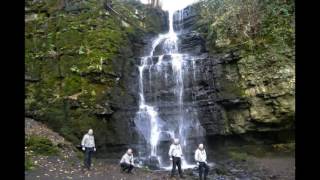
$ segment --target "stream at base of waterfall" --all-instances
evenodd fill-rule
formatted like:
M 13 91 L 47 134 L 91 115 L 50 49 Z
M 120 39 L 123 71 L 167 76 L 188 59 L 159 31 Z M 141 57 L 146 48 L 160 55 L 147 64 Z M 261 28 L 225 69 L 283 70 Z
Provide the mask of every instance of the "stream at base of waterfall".
M 186 108 L 184 105 L 184 82 L 190 77 L 195 78 L 194 73 L 196 69 L 194 61 L 197 58 L 187 54 L 179 54 L 178 39 L 179 32 L 175 32 L 174 27 L 174 22 L 178 22 L 182 20 L 182 16 L 183 10 L 177 11 L 169 10 L 169 31 L 164 34 L 160 34 L 152 42 L 149 48 L 147 55 L 140 58 L 139 73 L 139 110 L 136 114 L 135 120 L 135 124 L 141 136 L 142 141 L 146 144 L 146 148 L 138 151 L 139 163 L 140 166 L 147 166 L 152 169 L 171 169 L 168 154 L 168 150 L 173 138 L 179 138 L 184 155 L 182 162 L 182 169 L 192 168 L 196 165 L 194 164 L 192 152 L 198 147 L 194 146 L 190 146 L 190 137 L 203 137 L 204 132 L 197 118 L 197 112 L 192 108 Z M 164 94 L 168 94 L 167 98 Z

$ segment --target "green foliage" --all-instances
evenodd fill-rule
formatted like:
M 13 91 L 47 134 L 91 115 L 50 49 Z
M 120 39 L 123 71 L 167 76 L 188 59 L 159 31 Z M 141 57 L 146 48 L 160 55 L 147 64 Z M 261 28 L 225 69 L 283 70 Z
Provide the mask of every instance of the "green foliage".
M 63 126 L 65 119 L 65 113 L 63 110 L 63 105 L 61 101 L 57 102 L 48 107 L 47 108 L 45 113 L 43 117 L 46 121 L 47 123 L 50 127 L 51 128 L 56 131 L 59 132 Z
M 84 160 L 84 153 L 80 151 L 76 151 L 76 154 L 77 158 L 82 160 L 83 158 Z
M 232 159 L 238 161 L 243 161 L 247 160 L 248 156 L 248 154 L 244 152 L 231 151 L 230 150 L 229 155 L 231 158 Z
M 294 53 L 294 1 L 290 0 L 210 0 L 205 0 L 201 5 L 201 16 L 204 17 L 200 20 L 209 25 L 207 38 L 210 42 L 212 48 L 223 48 L 227 47 L 240 46 L 244 49 L 246 49 L 246 53 L 259 54 L 259 51 L 265 52 L 268 51 L 272 54 L 282 54 L 288 56 L 287 58 L 293 59 Z
M 27 149 L 32 151 L 37 154 L 44 155 L 58 155 L 59 151 L 58 147 L 53 144 L 49 139 L 43 137 L 37 136 L 29 136 L 31 137 L 27 137 L 25 141 L 25 145 L 27 146 Z
M 82 79 L 78 76 L 71 75 L 67 77 L 66 77 L 64 81 L 64 94 L 67 95 L 72 95 L 81 91 L 81 86 L 83 83 Z
M 100 136 L 101 143 L 104 139 L 105 133 L 105 128 L 110 128 L 100 119 L 93 113 L 97 104 L 105 103 L 110 97 L 106 96 L 115 85 L 116 80 L 114 76 L 109 76 L 106 74 L 114 74 L 114 64 L 130 55 L 122 53 L 122 49 L 130 51 L 133 48 L 131 42 L 135 42 L 140 39 L 144 32 L 139 30 L 134 26 L 125 27 L 117 15 L 111 14 L 107 14 L 101 3 L 93 0 L 85 1 L 73 1 L 63 8 L 62 1 L 55 0 L 33 1 L 26 1 L 25 46 L 25 75 L 34 79 L 40 80 L 36 82 L 26 82 L 25 91 L 25 109 L 37 118 L 46 124 L 55 131 L 61 134 L 68 140 L 78 145 L 84 133 L 90 128 L 95 128 L 95 134 Z M 141 16 L 148 8 L 138 2 L 128 1 L 114 1 L 116 10 L 127 16 L 133 21 L 139 22 L 143 19 Z M 155 23 L 149 29 L 156 30 L 160 24 Z M 75 99 L 70 99 L 70 96 L 81 94 Z M 139 10 L 139 15 L 134 14 L 136 9 Z M 149 19 L 153 24 L 155 20 Z
M 64 125 L 59 132 L 61 132 L 59 133 L 69 141 L 74 143 L 75 144 L 79 144 L 79 141 L 78 136 L 77 138 L 74 134 L 74 131 L 76 131 L 76 129 L 72 128 L 71 125 Z
M 259 17 L 260 4 L 258 0 L 213 0 L 206 0 L 203 4 L 202 16 L 208 17 L 205 19 L 209 25 L 209 32 L 215 31 L 217 34 L 216 44 L 219 46 L 223 46 L 228 45 L 231 43 L 240 42 L 253 36 L 257 33 L 257 29 L 259 25 L 259 21 L 257 21 Z
M 115 1 L 113 6 L 119 13 L 124 15 L 129 22 L 129 23 L 134 24 L 127 27 L 126 28 L 126 32 L 131 32 L 134 28 L 138 28 L 143 30 L 147 32 L 160 33 L 163 31 L 162 22 L 160 22 L 162 19 L 159 15 L 160 8 L 157 6 L 150 6 L 148 5 L 146 6 L 142 4 L 138 1 L 126 0 L 122 0 L 122 3 Z M 127 5 L 123 5 L 124 2 Z M 137 9 L 137 13 L 136 15 L 136 11 Z
M 32 161 L 30 156 L 29 155 L 25 155 L 25 170 L 31 170 L 35 168 L 35 166 Z
M 272 147 L 274 151 L 281 152 L 294 152 L 295 150 L 295 143 L 289 143 L 285 144 L 273 144 Z

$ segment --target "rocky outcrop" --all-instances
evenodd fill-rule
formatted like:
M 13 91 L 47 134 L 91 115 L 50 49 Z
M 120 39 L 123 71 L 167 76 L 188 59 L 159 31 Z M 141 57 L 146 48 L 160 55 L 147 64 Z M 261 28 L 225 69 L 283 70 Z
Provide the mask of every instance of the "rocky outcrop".
M 198 117 L 202 125 L 206 130 L 206 135 L 223 134 L 240 134 L 253 131 L 269 131 L 293 129 L 294 125 L 295 101 L 295 70 L 294 61 L 289 61 L 279 57 L 271 59 L 258 57 L 254 55 L 247 55 L 240 49 L 233 48 L 217 52 L 212 51 L 208 54 L 206 51 L 208 48 L 205 41 L 206 37 L 201 34 L 205 25 L 199 24 L 199 5 L 194 5 L 185 9 L 183 13 L 183 18 L 179 19 L 180 36 L 181 42 L 180 48 L 182 52 L 190 53 L 202 57 L 195 60 L 194 65 L 195 71 L 193 75 L 191 74 L 185 79 L 191 79 L 193 83 L 185 87 L 189 95 L 194 98 L 193 103 L 197 110 Z
M 295 78 L 293 62 L 271 59 L 262 59 L 253 55 L 249 56 L 245 55 L 241 49 L 232 48 L 217 52 L 208 51 L 206 38 L 203 34 L 206 25 L 199 23 L 197 6 L 189 6 L 176 27 L 179 32 L 179 52 L 183 53 L 186 60 L 185 69 L 183 77 L 184 87 L 183 101 L 184 117 L 194 123 L 191 119 L 199 119 L 207 137 L 218 136 L 236 135 L 241 134 L 250 136 L 254 133 L 273 132 L 280 131 L 287 132 L 294 129 L 294 114 L 295 110 L 294 89 L 294 82 Z M 141 149 L 141 138 L 138 133 L 134 119 L 138 110 L 139 98 L 138 94 L 139 74 L 137 67 L 140 62 L 139 56 L 147 52 L 146 48 L 154 36 L 149 35 L 142 38 L 143 46 L 140 51 L 135 53 L 135 57 L 124 63 L 115 65 L 122 72 L 118 87 L 114 87 L 108 98 L 112 100 L 109 104 L 112 111 L 112 139 L 107 137 L 106 149 L 110 152 L 116 152 L 130 145 L 134 148 Z M 165 63 L 170 63 L 171 55 L 166 55 L 161 58 L 166 67 L 162 67 L 162 71 L 167 72 L 167 76 L 158 76 L 156 65 L 144 74 L 145 98 L 147 102 L 156 102 L 159 114 L 163 121 L 168 124 L 176 122 L 179 109 L 173 89 L 175 84 L 172 69 Z M 160 136 L 164 144 L 157 150 L 166 154 L 168 136 Z M 161 51 L 160 44 L 153 58 L 153 64 L 157 64 Z M 189 136 L 195 138 L 197 137 L 196 124 L 190 132 Z
M 117 157 L 129 144 L 137 142 L 137 134 L 134 128 L 133 118 L 137 109 L 137 86 L 136 81 L 137 73 L 135 57 L 139 57 L 143 53 L 143 49 L 148 39 L 167 29 L 167 14 L 161 10 L 148 7 L 136 1 L 113 1 L 115 10 L 129 21 L 138 23 L 124 25 L 122 18 L 105 10 L 102 2 L 55 0 L 32 1 L 28 0 L 25 7 L 26 13 L 26 36 L 25 81 L 26 85 L 25 116 L 43 122 L 75 145 L 79 144 L 84 133 L 90 128 L 94 129 L 96 140 L 99 155 L 109 155 L 105 152 L 116 152 Z

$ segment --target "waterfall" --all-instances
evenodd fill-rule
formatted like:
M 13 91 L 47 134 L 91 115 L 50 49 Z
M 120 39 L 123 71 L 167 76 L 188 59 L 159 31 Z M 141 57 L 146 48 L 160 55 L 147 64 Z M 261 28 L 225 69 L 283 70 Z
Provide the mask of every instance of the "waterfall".
M 174 27 L 174 17 L 175 11 L 169 9 L 169 31 L 164 34 L 159 34 L 157 38 L 152 41 L 149 53 L 145 56 L 140 58 L 139 73 L 139 109 L 136 115 L 135 122 L 137 129 L 143 137 L 145 141 L 149 146 L 147 154 L 148 158 L 157 159 L 160 167 L 164 168 L 166 165 L 163 158 L 169 150 L 169 147 L 163 147 L 164 151 L 159 152 L 159 144 L 164 137 L 169 137 L 162 141 L 169 141 L 174 138 L 179 138 L 183 151 L 185 151 L 188 146 L 188 138 L 191 133 L 192 126 L 196 125 L 195 130 L 197 135 L 201 134 L 201 127 L 196 115 L 186 115 L 186 111 L 190 111 L 184 108 L 184 75 L 189 73 L 185 67 L 189 60 L 193 68 L 194 63 L 194 59 L 187 54 L 183 54 L 179 53 L 178 42 L 178 33 L 175 32 Z M 158 100 L 157 95 L 158 97 L 161 89 L 168 94 L 172 93 L 174 98 L 170 101 Z M 162 115 L 159 108 L 165 108 L 174 112 L 170 117 Z M 182 168 L 191 167 L 184 158 L 182 164 Z M 182 20 L 182 11 L 178 11 L 177 18 L 178 21 Z M 149 85 L 151 87 L 145 87 L 145 85 Z M 194 149 L 197 147 L 189 147 Z M 192 74 L 194 71 L 192 68 Z

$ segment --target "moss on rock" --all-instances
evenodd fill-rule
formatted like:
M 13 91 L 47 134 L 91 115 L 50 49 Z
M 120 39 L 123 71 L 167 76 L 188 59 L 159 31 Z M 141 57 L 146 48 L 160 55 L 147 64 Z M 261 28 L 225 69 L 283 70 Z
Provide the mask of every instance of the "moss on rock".
M 97 1 L 69 1 L 51 0 L 35 1 L 27 0 L 26 5 L 25 54 L 25 73 L 26 79 L 25 96 L 25 104 L 26 116 L 36 119 L 45 123 L 51 128 L 56 131 L 75 144 L 78 145 L 83 135 L 89 128 L 93 128 L 97 137 L 97 146 L 102 147 L 109 142 L 117 143 L 112 140 L 114 133 L 114 124 L 111 120 L 112 111 L 108 105 L 112 100 L 114 89 L 124 82 L 119 81 L 123 71 L 127 71 L 132 64 L 127 63 L 134 55 L 139 53 L 132 44 L 137 44 L 145 33 L 153 33 L 161 31 L 161 17 L 157 17 L 153 20 L 147 17 L 144 23 L 145 27 L 132 25 L 124 26 L 120 17 L 105 10 L 102 3 Z M 153 17 L 162 12 L 133 1 L 113 1 L 117 11 L 125 16 L 129 17 L 128 21 L 140 23 L 143 13 L 153 13 Z M 121 94 L 128 99 L 132 98 L 124 87 L 121 87 Z M 107 109 L 109 114 L 101 117 L 96 113 L 99 108 L 103 111 Z M 139 13 L 138 16 L 134 14 L 136 9 Z

